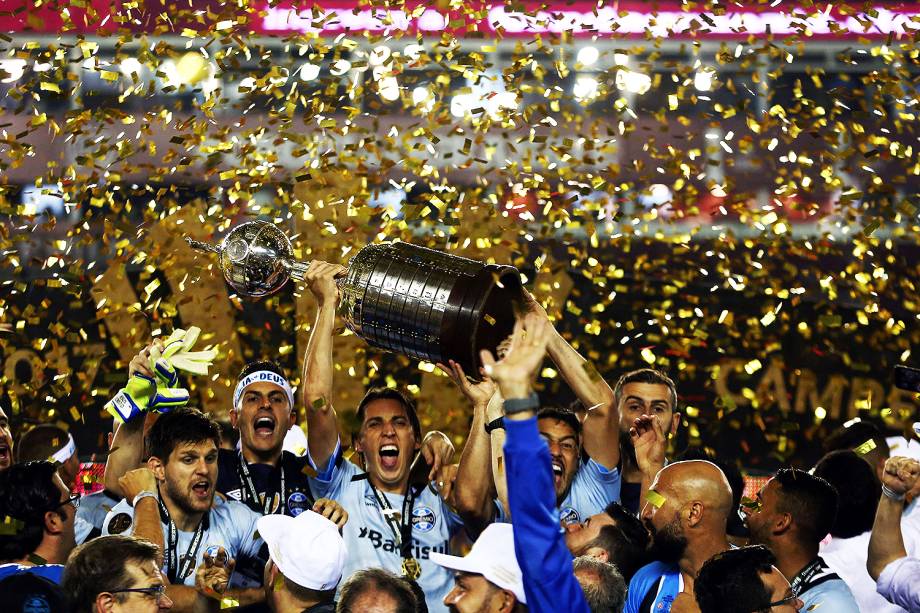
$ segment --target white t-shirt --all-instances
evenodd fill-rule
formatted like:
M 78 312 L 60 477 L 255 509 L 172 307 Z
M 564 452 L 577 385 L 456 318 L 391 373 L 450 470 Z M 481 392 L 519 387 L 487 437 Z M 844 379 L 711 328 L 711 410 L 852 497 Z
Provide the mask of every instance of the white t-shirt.
M 186 585 L 195 586 L 195 569 L 201 562 L 203 554 L 209 546 L 222 546 L 231 557 L 236 559 L 238 567 L 256 558 L 263 543 L 262 539 L 257 537 L 256 522 L 261 516 L 239 502 L 217 498 L 209 514 L 209 527 L 203 534 L 196 552 L 189 552 L 195 531 L 178 531 L 177 549 L 181 566 L 182 557 L 190 553 L 194 554 L 197 560 L 193 570 L 181 581 Z M 116 533 L 132 534 L 134 510 L 126 500 L 121 500 L 107 515 L 103 525 L 103 535 Z M 259 583 L 234 571 L 229 584 L 234 587 L 257 587 Z M 167 525 L 161 522 L 165 541 L 168 534 Z M 164 557 L 163 573 L 165 577 L 167 570 L 167 561 Z
M 905 610 L 889 602 L 877 592 L 877 584 L 867 572 L 868 547 L 871 530 L 855 537 L 844 539 L 829 537 L 829 541 L 823 542 L 820 548 L 820 555 L 831 569 L 835 572 L 847 583 L 861 610 L 866 613 L 903 613 Z M 918 535 L 911 529 L 904 530 L 909 521 L 904 517 L 902 524 L 905 546 L 909 556 L 916 556 L 918 551 Z
M 310 481 L 311 489 L 317 497 L 330 498 L 340 503 L 350 515 L 343 532 L 348 554 L 343 574 L 343 581 L 357 570 L 380 566 L 401 576 L 402 557 L 394 539 L 393 530 L 383 514 L 370 482 L 366 478 L 352 480 L 363 473 L 360 468 L 341 457 L 341 450 L 338 446 L 326 470 Z M 463 525 L 461 519 L 450 510 L 440 495 L 425 487 L 414 502 L 412 514 L 413 555 L 421 567 L 421 575 L 417 582 L 424 592 L 429 611 L 433 613 L 448 613 L 442 601 L 453 586 L 452 572 L 430 560 L 430 552 L 450 553 L 450 539 Z M 380 492 L 394 511 L 402 512 L 404 496 Z

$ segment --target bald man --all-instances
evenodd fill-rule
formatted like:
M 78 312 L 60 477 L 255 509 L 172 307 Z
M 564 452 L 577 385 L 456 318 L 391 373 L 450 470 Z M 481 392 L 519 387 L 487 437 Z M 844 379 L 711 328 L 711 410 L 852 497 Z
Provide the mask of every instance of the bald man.
M 639 569 L 630 582 L 624 613 L 667 613 L 671 611 L 695 610 L 693 599 L 693 583 L 698 571 L 706 561 L 714 555 L 730 548 L 726 533 L 727 522 L 732 505 L 732 494 L 728 481 L 722 471 L 714 463 L 698 460 L 672 463 L 659 471 L 646 494 L 646 502 L 642 510 L 641 519 L 652 535 L 653 542 L 651 556 L 654 561 Z

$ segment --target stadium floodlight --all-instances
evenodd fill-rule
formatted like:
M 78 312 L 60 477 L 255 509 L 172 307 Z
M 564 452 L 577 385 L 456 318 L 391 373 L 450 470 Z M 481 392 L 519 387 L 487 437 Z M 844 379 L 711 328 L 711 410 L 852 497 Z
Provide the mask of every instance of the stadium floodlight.
M 577 54 L 576 59 L 577 62 L 586 67 L 595 64 L 599 58 L 599 52 L 597 48 L 593 46 L 585 46 L 580 49 Z

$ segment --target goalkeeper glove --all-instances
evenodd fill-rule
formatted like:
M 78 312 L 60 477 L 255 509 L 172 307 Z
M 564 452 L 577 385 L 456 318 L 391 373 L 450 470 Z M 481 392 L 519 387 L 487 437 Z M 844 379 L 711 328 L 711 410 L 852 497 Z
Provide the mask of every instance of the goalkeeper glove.
M 106 411 L 119 423 L 127 422 L 146 411 L 154 410 L 161 411 L 167 411 L 174 407 L 186 405 L 189 398 L 188 391 L 182 388 L 166 387 L 160 388 L 154 379 L 141 374 L 136 373 L 129 378 L 127 385 L 118 392 L 105 406 Z
M 157 349 L 151 354 L 151 362 L 155 363 L 159 358 L 166 359 L 175 368 L 198 375 L 206 375 L 209 367 L 217 355 L 217 351 L 213 349 L 195 352 L 191 351 L 199 336 L 201 331 L 198 327 L 192 326 L 187 330 L 177 329 L 166 339 L 162 353 Z

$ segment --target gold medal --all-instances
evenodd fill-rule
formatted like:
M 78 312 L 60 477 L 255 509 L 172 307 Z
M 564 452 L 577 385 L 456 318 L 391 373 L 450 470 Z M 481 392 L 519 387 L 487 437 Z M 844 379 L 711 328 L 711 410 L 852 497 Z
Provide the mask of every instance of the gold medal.
M 414 581 L 418 579 L 421 575 L 421 569 L 420 564 L 415 558 L 405 558 L 402 563 L 402 574 L 404 578 Z

